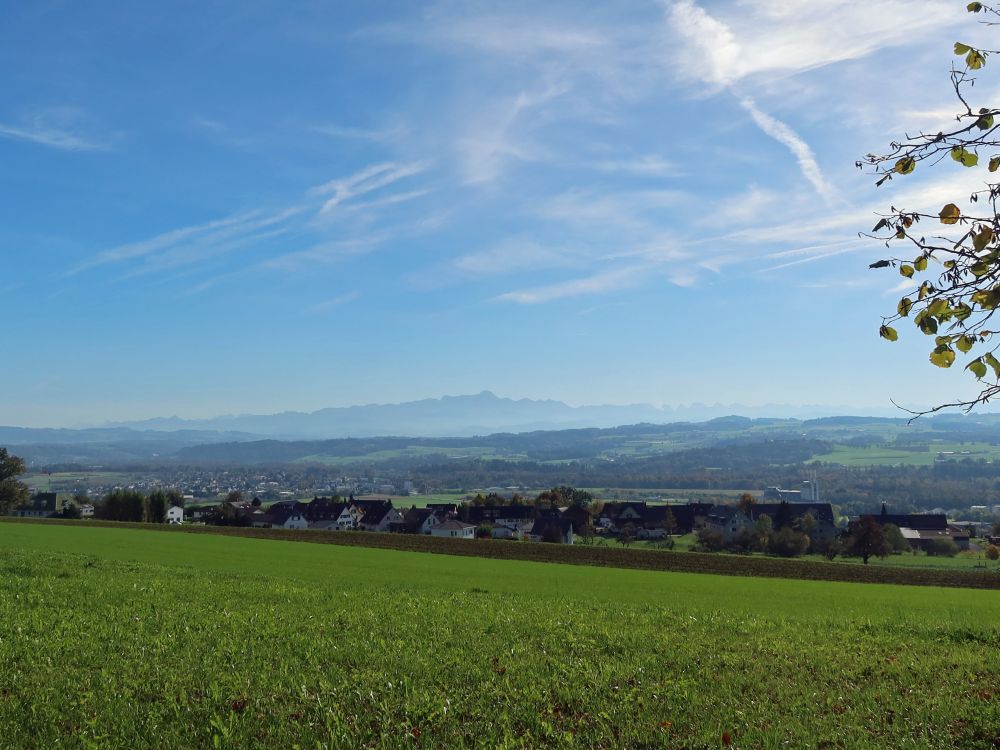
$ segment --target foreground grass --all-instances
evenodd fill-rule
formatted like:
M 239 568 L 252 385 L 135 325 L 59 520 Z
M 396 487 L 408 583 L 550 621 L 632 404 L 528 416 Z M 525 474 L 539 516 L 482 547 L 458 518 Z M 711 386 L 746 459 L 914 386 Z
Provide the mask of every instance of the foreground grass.
M 734 747 L 917 748 L 991 748 L 1000 740 L 998 592 L 723 577 L 541 564 L 250 539 L 83 527 L 5 524 L 0 529 L 0 731 L 4 747 L 509 747 L 722 747 L 724 733 Z

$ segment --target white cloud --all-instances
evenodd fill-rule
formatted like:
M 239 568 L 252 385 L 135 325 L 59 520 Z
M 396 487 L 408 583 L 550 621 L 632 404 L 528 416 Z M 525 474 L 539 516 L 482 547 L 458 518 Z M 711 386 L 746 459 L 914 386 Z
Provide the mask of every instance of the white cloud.
M 647 266 L 630 266 L 627 267 L 599 272 L 591 276 L 544 286 L 512 291 L 499 295 L 495 300 L 525 304 L 538 304 L 564 298 L 585 295 L 601 294 L 636 285 L 648 271 Z
M 627 159 L 608 160 L 591 162 L 583 165 L 595 170 L 610 173 L 619 173 L 645 177 L 671 177 L 681 175 L 681 170 L 673 163 L 655 155 L 647 155 L 639 157 Z
M 759 110 L 751 98 L 744 98 L 740 103 L 750 114 L 753 120 L 763 132 L 788 148 L 796 158 L 803 175 L 820 195 L 828 202 L 832 202 L 836 197 L 835 190 L 824 177 L 811 148 L 799 135 L 784 123 Z
M 509 239 L 489 249 L 457 258 L 453 264 L 454 268 L 464 274 L 479 276 L 489 276 L 513 273 L 522 271 L 573 265 L 573 259 L 567 252 L 543 246 L 531 240 Z
M 322 205 L 320 213 L 325 215 L 341 204 L 354 198 L 367 194 L 424 171 L 427 167 L 427 163 L 417 162 L 402 164 L 388 162 L 370 166 L 348 177 L 334 180 L 312 189 L 309 194 L 319 196 L 331 195 Z
M 746 77 L 763 74 L 777 75 L 800 72 L 844 61 L 863 58 L 884 47 L 913 43 L 948 26 L 965 21 L 951 0 L 881 0 L 877 3 L 852 0 L 815 0 L 805 3 L 782 0 L 760 0 L 731 4 L 712 15 L 691 0 L 680 0 L 669 7 L 668 17 L 670 25 L 682 43 L 674 61 L 691 78 L 719 86 L 729 86 Z
M 22 118 L 16 122 L 0 122 L 0 138 L 12 139 L 25 141 L 48 147 L 70 151 L 103 151 L 111 149 L 110 142 L 106 139 L 99 139 L 81 133 L 81 123 L 87 119 L 82 111 L 74 107 L 53 107 Z

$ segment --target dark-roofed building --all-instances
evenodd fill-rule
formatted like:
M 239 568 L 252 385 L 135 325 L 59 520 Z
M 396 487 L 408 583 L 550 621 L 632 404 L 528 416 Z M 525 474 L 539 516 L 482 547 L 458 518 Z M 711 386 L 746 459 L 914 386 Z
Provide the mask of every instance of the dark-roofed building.
M 540 514 L 535 520 L 530 530 L 524 537 L 529 540 L 543 542 L 553 542 L 573 545 L 575 536 L 572 523 L 569 519 L 563 518 L 559 515 L 545 514 Z
M 60 505 L 57 493 L 51 492 L 37 493 L 31 497 L 30 502 L 15 509 L 14 516 L 34 518 L 46 518 L 59 512 Z
M 476 524 L 490 523 L 506 521 L 530 520 L 535 518 L 537 510 L 534 505 L 472 505 L 466 506 L 463 513 L 463 519 L 469 523 Z
M 709 515 L 713 512 L 714 505 L 707 503 L 669 504 L 648 505 L 644 500 L 640 502 L 624 502 L 606 503 L 598 517 L 597 524 L 603 528 L 619 533 L 628 525 L 635 527 L 638 538 L 657 538 L 665 536 L 667 532 L 666 525 L 668 508 L 673 517 L 674 523 L 670 533 L 677 535 L 689 533 Z
M 402 521 L 390 525 L 390 530 L 405 533 L 426 534 L 430 534 L 432 529 L 439 524 L 441 520 L 432 509 L 412 507 L 403 515 Z
M 884 503 L 880 514 L 862 515 L 861 518 L 871 518 L 881 525 L 891 524 L 897 526 L 905 539 L 909 542 L 912 548 L 926 550 L 931 549 L 935 541 L 941 539 L 951 539 L 962 549 L 969 549 L 970 535 L 968 529 L 949 525 L 944 514 L 925 513 L 897 514 L 888 513 Z
M 367 510 L 361 520 L 360 527 L 368 531 L 375 531 L 377 532 L 388 531 L 393 523 L 397 523 L 403 520 L 402 514 L 396 509 L 392 505 L 391 501 L 379 506 L 374 506 Z

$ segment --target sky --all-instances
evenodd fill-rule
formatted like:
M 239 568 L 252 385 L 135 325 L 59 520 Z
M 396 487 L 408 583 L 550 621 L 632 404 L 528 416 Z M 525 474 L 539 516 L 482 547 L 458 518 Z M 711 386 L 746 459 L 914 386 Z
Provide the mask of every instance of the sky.
M 559 399 L 573 404 L 654 403 L 814 404 L 884 411 L 891 401 L 920 407 L 978 392 L 969 374 L 928 365 L 929 340 L 907 325 L 895 345 L 878 339 L 878 326 L 902 293 L 897 274 L 867 269 L 885 247 L 859 237 L 890 204 L 929 210 L 973 190 L 979 178 L 950 161 L 879 187 L 854 162 L 910 131 L 942 127 L 957 111 L 948 78 L 953 43 L 991 38 L 953 0 L 662 2 L 264 2 L 75 2 L 0 3 L 0 305 L 6 344 L 0 375 L 0 425 L 73 426 L 169 415 L 199 417 L 391 402 L 491 390 L 502 396 Z M 975 96 L 1000 91 L 986 75 Z

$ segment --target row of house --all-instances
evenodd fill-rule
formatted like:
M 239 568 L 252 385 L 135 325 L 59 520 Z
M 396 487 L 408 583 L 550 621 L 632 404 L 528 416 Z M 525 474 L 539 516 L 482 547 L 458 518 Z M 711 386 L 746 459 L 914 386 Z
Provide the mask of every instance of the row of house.
M 557 510 L 538 510 L 532 506 L 461 506 L 451 503 L 433 503 L 421 508 L 397 509 L 389 498 L 360 499 L 332 497 L 316 497 L 309 501 L 279 501 L 265 508 L 258 498 L 251 501 L 227 502 L 219 506 L 194 509 L 191 518 L 196 521 L 231 523 L 262 528 L 309 529 L 327 531 L 365 531 L 422 534 L 455 538 L 474 538 L 478 527 L 488 524 L 493 538 L 555 541 L 572 544 L 575 538 L 574 523 Z
M 807 529 L 812 540 L 830 540 L 840 533 L 831 504 L 816 502 L 782 502 L 761 502 L 738 506 L 691 503 L 684 505 L 648 505 L 644 502 L 607 503 L 596 519 L 597 527 L 607 532 L 620 534 L 628 530 L 640 539 L 663 538 L 667 533 L 684 534 L 699 528 L 706 528 L 719 533 L 728 543 L 745 529 L 753 529 L 763 515 L 769 517 L 772 527 L 777 528 L 790 524 Z M 962 550 L 970 547 L 970 531 L 968 526 L 949 524 L 944 514 L 889 514 L 884 504 L 881 513 L 869 516 L 882 525 L 892 524 L 898 527 L 912 548 L 927 551 L 937 539 L 952 539 Z M 804 522 L 807 515 L 812 523 Z

